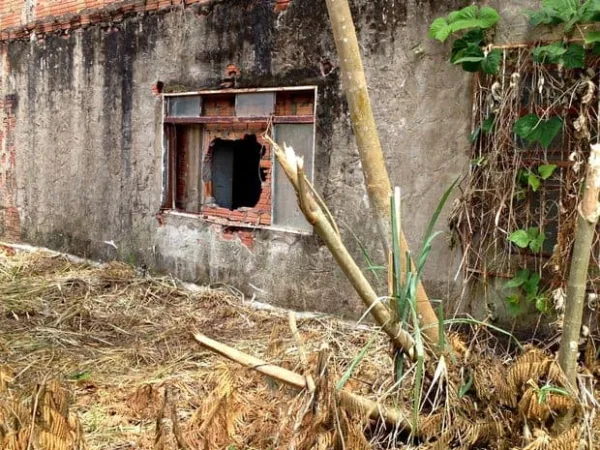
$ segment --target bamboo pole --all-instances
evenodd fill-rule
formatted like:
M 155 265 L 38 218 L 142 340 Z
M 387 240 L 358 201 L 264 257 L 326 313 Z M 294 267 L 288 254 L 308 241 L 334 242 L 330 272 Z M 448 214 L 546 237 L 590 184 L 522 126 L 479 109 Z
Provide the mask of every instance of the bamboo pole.
M 564 324 L 560 344 L 559 356 L 558 361 L 566 376 L 571 389 L 576 392 L 578 387 L 576 382 L 578 350 L 584 308 L 589 264 L 592 246 L 599 213 L 600 175 L 600 144 L 591 145 L 591 152 L 588 163 L 583 198 L 580 204 L 574 245 L 570 268 L 567 291 L 567 297 L 564 315 Z
M 278 366 L 270 364 L 260 359 L 212 339 L 196 331 L 194 335 L 195 340 L 208 349 L 224 357 L 295 388 L 303 389 L 308 387 L 304 376 Z M 350 411 L 359 414 L 364 414 L 374 420 L 382 420 L 389 425 L 396 426 L 403 430 L 411 431 L 411 423 L 402 412 L 396 409 L 387 407 L 376 402 L 347 391 L 336 391 L 341 406 Z
M 348 0 L 326 0 L 341 71 L 343 88 L 348 104 L 359 153 L 368 196 L 382 240 L 385 256 L 389 253 L 391 246 L 391 232 L 390 195 L 392 191 L 376 126 L 370 101 L 355 28 L 348 2 Z M 417 302 L 418 314 L 425 337 L 434 346 L 439 346 L 439 333 L 438 318 L 420 281 L 417 288 Z M 400 232 L 400 251 L 403 256 L 409 249 L 404 233 Z M 413 263 L 412 271 L 416 270 Z
M 380 300 L 369 282 L 344 245 L 331 218 L 322 209 L 312 193 L 314 189 L 306 178 L 303 169 L 303 158 L 297 158 L 291 147 L 285 147 L 285 151 L 266 134 L 265 138 L 271 145 L 274 153 L 280 165 L 297 193 L 300 207 L 308 222 L 312 224 L 315 230 L 324 241 L 340 267 L 366 306 L 377 323 L 390 338 L 396 347 L 403 350 L 410 358 L 414 360 L 414 342 L 409 333 L 402 329 L 392 320 L 389 310 Z

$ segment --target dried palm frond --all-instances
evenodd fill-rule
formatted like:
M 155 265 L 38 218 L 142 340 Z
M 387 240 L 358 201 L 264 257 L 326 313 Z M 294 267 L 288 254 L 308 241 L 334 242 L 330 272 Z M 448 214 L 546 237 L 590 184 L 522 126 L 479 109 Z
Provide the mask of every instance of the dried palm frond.
M 46 450 L 78 450 L 83 448 L 83 432 L 78 418 L 69 412 L 68 394 L 57 381 L 52 381 L 37 388 L 32 397 L 25 396 L 25 399 L 15 393 L 11 393 L 0 400 L 0 448 L 8 450 L 25 450 L 31 448 L 38 448 Z M 27 406 L 28 401 L 33 402 Z
M 146 384 L 139 387 L 127 400 L 127 406 L 135 417 L 147 419 L 150 418 L 155 418 L 163 406 L 158 389 L 157 389 L 150 384 Z
M 581 428 L 579 425 L 575 425 L 565 432 L 556 438 L 551 440 L 544 450 L 581 450 L 585 449 L 585 440 L 582 446 L 581 437 Z
M 244 412 L 244 408 L 249 406 L 239 399 L 236 391 L 234 373 L 226 366 L 222 365 L 212 373 L 208 381 L 214 384 L 215 388 L 189 421 L 184 432 L 185 440 L 194 448 L 221 448 L 229 443 L 237 441 L 236 428 L 239 424 L 238 419 Z

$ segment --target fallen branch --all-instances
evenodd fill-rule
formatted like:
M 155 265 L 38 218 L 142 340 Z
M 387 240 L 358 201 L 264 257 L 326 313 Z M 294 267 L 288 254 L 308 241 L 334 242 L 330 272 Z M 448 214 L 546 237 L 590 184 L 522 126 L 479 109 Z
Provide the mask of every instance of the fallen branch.
M 286 146 L 285 151 L 266 134 L 265 139 L 269 142 L 280 165 L 297 193 L 300 208 L 308 221 L 323 240 L 348 279 L 370 312 L 377 323 L 392 340 L 396 347 L 403 350 L 412 360 L 415 356 L 414 342 L 409 333 L 402 329 L 393 321 L 388 308 L 381 302 L 371 285 L 344 245 L 330 217 L 326 215 L 311 192 L 312 187 L 303 170 L 303 158 L 297 158 L 292 148 Z
M 200 333 L 194 333 L 195 340 L 208 349 L 244 366 L 250 368 L 290 386 L 300 389 L 306 389 L 307 385 L 305 377 L 294 372 L 266 362 L 260 359 L 242 352 L 232 347 L 214 340 Z M 367 416 L 374 420 L 382 420 L 389 425 L 395 426 L 402 430 L 411 431 L 411 423 L 402 412 L 396 409 L 387 407 L 376 402 L 346 391 L 336 391 L 340 405 L 348 411 Z

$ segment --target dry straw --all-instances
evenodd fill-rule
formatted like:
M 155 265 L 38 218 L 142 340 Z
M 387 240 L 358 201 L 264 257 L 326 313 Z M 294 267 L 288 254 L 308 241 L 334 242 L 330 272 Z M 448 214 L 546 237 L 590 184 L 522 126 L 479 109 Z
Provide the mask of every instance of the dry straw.
M 467 347 L 459 336 L 448 336 L 455 354 L 445 362 L 445 377 L 426 376 L 418 429 L 412 435 L 365 417 L 364 410 L 348 408 L 336 394 L 336 383 L 375 332 L 376 338 L 343 388 L 349 393 L 398 411 L 411 407 L 413 374 L 409 368 L 404 379 L 394 382 L 388 337 L 378 330 L 325 318 L 301 320 L 291 328 L 287 315 L 251 309 L 234 289 L 202 289 L 192 293 L 171 277 L 150 277 L 122 264 L 94 265 L 40 252 L 15 254 L 6 250 L 0 253 L 0 391 L 0 447 L 12 450 L 53 449 L 59 450 L 100 449 L 282 449 L 374 448 L 480 448 L 501 449 L 520 448 L 552 450 L 575 449 L 580 439 L 596 442 L 599 425 L 592 408 L 581 406 L 580 419 L 567 437 L 553 439 L 545 430 L 570 400 L 552 393 L 539 400 L 545 385 L 562 385 L 551 357 L 536 349 L 514 360 L 511 355 L 493 353 L 497 340 L 479 328 Z M 292 388 L 200 347 L 190 332 L 194 329 L 243 352 L 299 375 L 303 384 L 310 374 L 315 386 L 314 392 Z M 440 373 L 437 361 L 429 361 L 426 373 Z M 587 352 L 588 366 L 597 364 L 591 352 Z

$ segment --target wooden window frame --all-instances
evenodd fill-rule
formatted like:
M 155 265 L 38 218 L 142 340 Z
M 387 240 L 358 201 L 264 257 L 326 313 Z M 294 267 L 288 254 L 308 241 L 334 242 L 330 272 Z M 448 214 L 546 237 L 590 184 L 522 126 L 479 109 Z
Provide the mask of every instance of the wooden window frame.
M 226 226 L 269 229 L 300 234 L 312 234 L 312 230 L 308 231 L 273 225 L 273 201 L 274 195 L 273 170 L 274 162 L 272 149 L 268 143 L 263 140 L 262 135 L 270 124 L 313 124 L 312 161 L 311 173 L 314 178 L 314 161 L 316 134 L 317 86 L 299 86 L 295 87 L 206 90 L 178 93 L 166 93 L 162 95 L 162 132 L 165 133 L 163 140 L 163 165 L 166 160 L 167 167 L 163 167 L 163 199 L 161 208 L 164 213 L 200 219 L 209 223 L 214 223 Z M 175 162 L 177 155 L 176 133 L 167 132 L 170 126 L 173 131 L 177 125 L 202 125 L 203 131 L 201 155 L 202 160 L 213 139 L 223 139 L 234 140 L 243 139 L 245 135 L 255 135 L 258 142 L 263 148 L 260 164 L 260 168 L 263 175 L 261 195 L 255 207 L 232 210 L 222 207 L 202 204 L 198 213 L 190 212 L 176 208 L 175 195 L 176 185 Z M 204 115 L 203 109 L 198 117 L 173 117 L 168 114 L 168 102 L 170 98 L 176 97 L 193 96 L 202 97 L 202 106 L 205 98 L 209 99 L 214 96 L 235 96 L 239 94 L 262 93 L 306 93 L 312 95 L 312 114 L 276 114 L 266 116 L 236 117 L 235 112 L 231 115 Z

